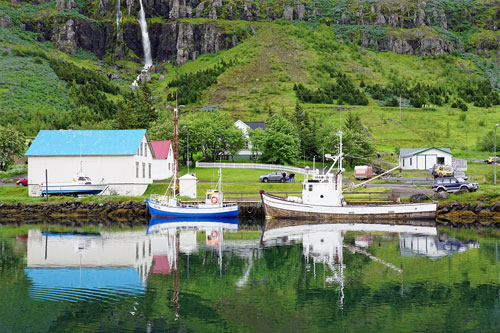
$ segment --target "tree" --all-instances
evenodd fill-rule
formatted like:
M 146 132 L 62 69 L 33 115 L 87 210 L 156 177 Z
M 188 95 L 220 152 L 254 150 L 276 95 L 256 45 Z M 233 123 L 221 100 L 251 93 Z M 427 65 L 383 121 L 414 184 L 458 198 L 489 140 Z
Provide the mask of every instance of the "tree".
M 205 161 L 216 161 L 219 155 L 227 153 L 228 142 L 230 142 L 227 137 L 228 133 L 227 130 L 234 127 L 234 125 L 231 117 L 228 113 L 220 112 L 218 109 L 213 111 L 205 112 L 198 112 L 183 120 L 183 121 L 179 128 L 182 135 L 183 127 L 187 126 L 189 130 L 190 151 L 197 152 L 201 152 Z M 234 133 L 229 134 L 233 140 L 234 138 Z M 233 145 L 236 142 L 231 141 Z
M 284 162 L 289 163 L 293 163 L 298 158 L 299 154 L 300 141 L 297 132 L 296 127 L 281 115 L 275 113 L 271 118 L 266 127 L 263 154 L 263 159 L 270 162 L 279 164 Z
M 149 128 L 150 124 L 158 118 L 158 115 L 155 110 L 153 104 L 151 91 L 149 87 L 146 83 L 140 83 L 138 89 L 125 95 L 124 100 L 118 103 L 117 114 L 116 116 L 117 120 L 117 127 L 121 129 L 145 128 Z
M 265 148 L 265 133 L 261 128 L 257 128 L 257 129 L 249 131 L 248 135 L 249 135 L 251 146 L 251 150 L 253 157 L 254 160 L 258 160 L 259 154 L 261 154 Z
M 233 163 L 234 161 L 234 156 L 239 150 L 244 148 L 246 144 L 246 139 L 243 134 L 242 131 L 234 126 L 226 129 L 223 135 L 224 136 L 225 146 L 226 151 L 231 155 Z
M 354 115 L 353 116 L 352 112 L 349 112 L 344 124 L 345 128 L 348 130 L 358 132 L 362 130 L 362 127 L 360 119 L 358 114 Z
M 478 140 L 477 148 L 481 151 L 487 151 L 492 152 L 494 149 L 494 131 L 489 131 L 483 138 L 479 139 Z
M 10 125 L 4 126 L 0 126 L 0 170 L 4 170 L 8 168 L 13 162 L 13 156 L 21 157 L 25 151 L 26 145 L 26 140 L 23 134 Z
M 160 112 L 157 119 L 151 123 L 151 125 L 148 131 L 149 135 L 152 140 L 171 140 L 173 137 L 173 110 L 171 109 L 169 110 Z M 181 124 L 179 127 L 182 128 Z
M 375 152 L 375 150 L 372 144 L 368 138 L 364 133 L 347 129 L 343 133 L 343 150 L 344 158 L 351 168 L 356 165 L 370 164 Z M 334 152 L 338 149 L 339 139 L 335 132 L 331 132 L 325 139 L 325 150 L 332 152 Z

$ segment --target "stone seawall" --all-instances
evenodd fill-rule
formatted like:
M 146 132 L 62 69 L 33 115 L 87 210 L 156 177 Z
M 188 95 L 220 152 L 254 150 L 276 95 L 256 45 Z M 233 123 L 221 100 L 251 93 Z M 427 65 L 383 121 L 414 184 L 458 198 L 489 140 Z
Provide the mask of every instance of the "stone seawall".
M 450 223 L 473 223 L 478 222 L 482 224 L 487 224 L 500 223 L 500 202 L 490 203 L 492 202 L 482 202 L 478 201 L 473 203 L 469 203 L 461 204 L 456 201 L 451 202 L 451 203 L 439 206 L 437 214 L 437 222 L 445 224 Z
M 116 202 L 94 203 L 82 203 L 79 199 L 74 201 L 34 204 L 26 204 L 16 203 L 12 204 L 4 203 L 0 203 L 0 223 L 14 223 L 18 221 L 38 223 L 42 222 L 45 223 L 65 221 L 87 221 L 123 223 L 128 222 L 127 224 L 147 225 L 151 216 L 150 215 L 145 202 Z M 260 202 L 244 202 L 239 204 L 239 216 L 245 218 L 260 218 L 265 217 Z
M 125 223 L 129 225 L 145 225 L 149 222 L 150 216 L 145 202 L 116 202 L 94 203 L 83 203 L 79 200 L 44 204 L 16 204 L 0 203 L 0 223 L 30 222 L 37 223 L 45 223 L 65 221 L 72 221 L 79 222 L 89 221 L 113 223 Z M 442 223 L 471 223 L 478 222 L 483 224 L 500 223 L 500 203 L 479 202 L 462 204 L 455 201 L 438 207 L 437 222 Z M 248 219 L 265 217 L 261 202 L 240 202 L 239 216 Z
M 147 224 L 149 220 L 149 213 L 145 202 L 131 202 L 82 203 L 80 200 L 45 204 L 23 204 L 19 203 L 13 204 L 0 203 L 0 223 L 10 223 L 20 221 L 25 222 L 27 221 L 49 223 L 53 220 L 56 221 L 99 221 L 122 222 L 133 222 L 133 224 Z

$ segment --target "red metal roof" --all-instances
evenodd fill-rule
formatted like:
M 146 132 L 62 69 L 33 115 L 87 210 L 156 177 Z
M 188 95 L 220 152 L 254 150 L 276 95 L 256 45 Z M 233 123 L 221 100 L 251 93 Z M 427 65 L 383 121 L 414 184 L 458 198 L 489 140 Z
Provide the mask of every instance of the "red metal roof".
M 171 140 L 163 140 L 161 141 L 151 141 L 151 143 L 156 159 L 167 159 L 170 150 Z

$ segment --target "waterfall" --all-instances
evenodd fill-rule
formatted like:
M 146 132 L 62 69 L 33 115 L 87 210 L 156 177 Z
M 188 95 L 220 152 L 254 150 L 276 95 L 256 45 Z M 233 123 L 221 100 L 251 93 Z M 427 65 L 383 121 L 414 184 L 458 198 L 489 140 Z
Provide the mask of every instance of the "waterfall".
M 116 16 L 117 34 L 117 40 L 119 40 L 120 36 L 120 23 L 122 20 L 122 14 L 121 9 L 120 0 L 117 0 L 116 3 Z
M 147 23 L 145 17 L 145 12 L 143 8 L 142 1 L 143 0 L 139 0 L 140 4 L 140 9 L 139 13 L 138 22 L 139 22 L 142 34 L 142 42 L 144 54 L 144 58 L 145 63 L 144 65 L 144 69 L 148 69 L 152 66 L 152 62 L 150 44 L 149 36 L 147 28 Z

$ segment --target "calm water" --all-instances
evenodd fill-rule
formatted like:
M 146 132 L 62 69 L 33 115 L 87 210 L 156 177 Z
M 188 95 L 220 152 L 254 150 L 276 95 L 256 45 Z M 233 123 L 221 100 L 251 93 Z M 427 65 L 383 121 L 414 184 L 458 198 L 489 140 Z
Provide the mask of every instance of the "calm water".
M 111 331 L 258 331 L 358 331 L 500 331 L 500 293 L 498 271 L 497 239 L 491 233 L 426 227 L 343 224 L 337 225 L 317 225 L 297 223 L 268 224 L 261 239 L 243 239 L 236 223 L 189 223 L 178 221 L 168 225 L 158 224 L 147 231 L 110 232 L 104 231 L 94 234 L 62 234 L 33 228 L 25 237 L 0 237 L 0 332 Z

